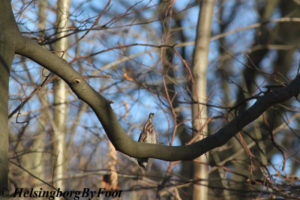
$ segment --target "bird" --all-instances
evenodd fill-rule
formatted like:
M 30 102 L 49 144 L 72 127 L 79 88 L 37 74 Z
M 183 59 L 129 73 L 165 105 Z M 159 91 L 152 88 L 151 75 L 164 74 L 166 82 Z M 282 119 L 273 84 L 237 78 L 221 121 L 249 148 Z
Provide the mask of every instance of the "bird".
M 138 142 L 147 143 L 157 144 L 158 142 L 157 135 L 152 122 L 154 115 L 154 113 L 150 113 L 147 121 L 144 126 L 142 131 L 141 132 L 139 137 Z M 140 166 L 145 169 L 147 169 L 148 162 L 148 158 L 141 158 L 137 159 L 139 166 Z

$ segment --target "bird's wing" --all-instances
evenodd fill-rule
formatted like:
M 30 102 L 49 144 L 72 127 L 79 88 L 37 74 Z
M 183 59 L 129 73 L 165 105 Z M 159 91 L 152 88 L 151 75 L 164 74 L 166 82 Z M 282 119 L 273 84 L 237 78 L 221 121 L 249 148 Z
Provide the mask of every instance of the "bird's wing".
M 143 129 L 139 137 L 138 141 L 140 142 L 144 142 L 146 137 L 146 134 L 145 129 Z
M 156 139 L 156 144 L 158 144 L 158 136 L 156 131 L 155 130 L 154 128 L 154 132 Z

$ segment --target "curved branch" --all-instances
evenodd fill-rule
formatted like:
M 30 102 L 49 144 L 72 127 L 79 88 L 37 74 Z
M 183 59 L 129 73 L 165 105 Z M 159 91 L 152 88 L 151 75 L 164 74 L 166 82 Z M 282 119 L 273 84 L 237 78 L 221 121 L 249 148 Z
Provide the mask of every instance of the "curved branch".
M 300 74 L 289 84 L 286 87 L 275 90 L 265 94 L 257 99 L 256 103 L 244 112 L 240 114 L 225 126 L 215 133 L 198 142 L 189 145 L 172 147 L 159 144 L 153 144 L 139 143 L 130 138 L 121 127 L 113 110 L 110 105 L 110 102 L 104 98 L 101 94 L 97 93 L 90 85 L 88 85 L 81 75 L 76 71 L 65 61 L 56 55 L 29 39 L 23 37 L 23 42 L 19 44 L 16 53 L 27 57 L 45 67 L 63 79 L 71 88 L 77 96 L 91 107 L 97 116 L 110 140 L 117 150 L 130 156 L 139 158 L 148 157 L 171 161 L 182 160 L 191 160 L 214 148 L 218 147 L 224 144 L 244 127 L 253 121 L 257 118 L 270 107 L 275 104 L 282 102 L 300 93 Z

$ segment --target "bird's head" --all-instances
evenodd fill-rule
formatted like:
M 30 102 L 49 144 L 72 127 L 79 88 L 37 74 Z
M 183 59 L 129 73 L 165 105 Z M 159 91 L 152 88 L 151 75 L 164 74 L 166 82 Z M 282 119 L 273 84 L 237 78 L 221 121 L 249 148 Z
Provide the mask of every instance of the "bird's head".
M 149 119 L 152 119 L 154 117 L 154 113 L 150 113 L 149 115 Z

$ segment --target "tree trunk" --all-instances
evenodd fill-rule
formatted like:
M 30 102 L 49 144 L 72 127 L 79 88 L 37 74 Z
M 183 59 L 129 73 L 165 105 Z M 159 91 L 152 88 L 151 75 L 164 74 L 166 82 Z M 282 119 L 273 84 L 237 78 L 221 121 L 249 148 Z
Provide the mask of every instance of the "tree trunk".
M 57 180 L 56 186 L 62 190 L 64 190 L 64 184 L 61 178 L 63 178 L 65 174 L 65 148 L 66 143 L 65 139 L 65 135 L 67 115 L 67 106 L 66 102 L 68 97 L 67 86 L 63 80 L 58 77 L 54 82 L 53 88 L 54 90 L 54 146 L 56 158 L 55 170 L 54 179 Z M 69 14 L 70 0 L 59 0 L 57 8 L 57 38 L 59 38 L 58 42 L 55 45 L 55 49 L 57 54 L 62 58 L 67 59 L 67 55 L 66 51 L 68 47 L 68 37 L 64 37 L 67 33 L 68 22 Z
M 0 0 L 0 48 L 0 129 L 1 127 L 0 136 L 0 196 L 6 196 L 8 193 L 8 149 L 9 145 L 8 137 L 9 133 L 8 118 L 9 79 L 11 66 L 14 57 L 15 49 L 15 44 L 19 42 L 18 40 L 20 35 L 16 30 L 18 30 L 15 22 L 14 17 L 11 11 L 10 1 L 6 0 Z
M 35 139 L 33 142 L 32 147 L 33 151 L 38 151 L 29 155 L 29 163 L 27 160 L 26 163 L 30 164 L 31 173 L 44 180 L 45 176 L 44 170 L 45 162 L 44 164 L 45 156 L 44 151 L 45 129 L 48 119 L 48 111 L 49 103 L 47 89 L 47 84 L 40 89 L 38 96 L 41 106 L 40 110 L 40 114 L 38 118 L 38 126 Z M 40 37 L 45 38 L 44 31 L 46 27 L 46 11 L 48 4 L 48 0 L 40 0 L 38 3 L 38 7 L 39 11 L 38 14 L 39 24 L 39 29 L 41 34 Z M 49 71 L 45 69 L 41 69 L 41 80 L 44 81 L 46 77 L 45 74 L 49 74 Z M 34 187 L 41 183 L 37 178 L 32 180 Z M 40 189 L 37 186 L 36 189 Z
M 2 33 L 0 33 L 0 125 L 1 129 L 0 134 L 0 187 L 0 196 L 6 195 L 8 192 L 8 145 L 9 147 L 8 140 L 9 131 L 8 122 L 8 95 L 9 97 L 8 90 L 10 70 L 12 62 L 14 55 L 14 51 L 11 44 L 6 40 Z M 4 29 L 0 20 L 0 29 L 2 30 Z M 2 9 L 0 9 L 0 12 L 2 12 Z
M 210 39 L 211 25 L 215 1 L 213 0 L 203 0 L 200 5 L 200 9 L 197 27 L 197 33 L 194 53 L 193 58 L 193 64 L 192 68 L 193 72 L 193 81 L 192 85 L 193 97 L 193 101 L 195 102 L 192 107 L 193 126 L 194 134 L 199 134 L 198 140 L 204 139 L 207 135 L 207 126 L 202 127 L 205 123 L 207 119 L 207 110 L 206 106 L 198 103 L 206 103 L 207 99 L 206 90 L 207 77 L 206 77 L 208 62 L 209 45 Z M 194 184 L 193 199 L 198 200 L 208 200 L 208 190 L 207 186 L 208 178 L 208 156 L 209 155 L 205 154 L 194 160 L 194 180 L 202 180 Z

